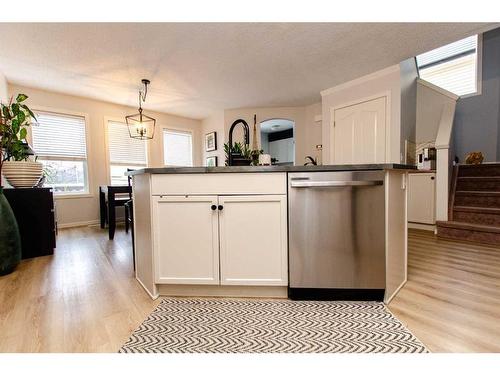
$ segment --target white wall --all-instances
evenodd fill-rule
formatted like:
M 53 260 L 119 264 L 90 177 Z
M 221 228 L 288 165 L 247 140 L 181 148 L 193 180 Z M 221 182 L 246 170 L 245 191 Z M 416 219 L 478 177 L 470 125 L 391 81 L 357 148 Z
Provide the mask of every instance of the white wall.
M 413 144 L 415 143 L 416 133 L 416 116 L 417 94 L 417 81 L 418 75 L 416 63 L 414 58 L 410 58 L 400 63 L 401 109 L 401 141 L 400 146 L 401 152 L 405 153 L 405 141 L 409 141 Z M 415 158 L 414 148 L 410 146 L 407 152 L 412 155 L 404 155 L 405 159 L 401 161 L 405 162 Z
M 314 121 L 315 116 L 321 114 L 321 103 L 316 103 L 311 105 L 302 107 L 278 107 L 248 108 L 230 109 L 224 111 L 224 125 L 226 143 L 228 140 L 229 130 L 233 122 L 238 119 L 243 119 L 250 125 L 250 145 L 252 144 L 253 136 L 253 115 L 257 114 L 257 135 L 258 143 L 260 146 L 260 130 L 258 126 L 262 121 L 275 118 L 289 119 L 295 122 L 295 165 L 302 165 L 306 155 L 315 156 L 315 144 L 321 144 L 321 129 L 319 124 Z M 243 141 L 243 132 L 240 126 L 233 132 L 233 141 Z
M 201 125 L 201 149 L 202 159 L 201 161 L 202 165 L 206 165 L 206 157 L 213 156 L 217 156 L 218 160 L 218 166 L 223 166 L 225 161 L 224 146 L 225 139 L 224 122 L 224 111 L 220 110 L 215 113 L 209 117 L 202 120 Z M 216 131 L 217 141 L 217 151 L 205 152 L 205 134 Z
M 0 102 L 5 103 L 7 102 L 8 98 L 8 86 L 7 81 L 5 77 L 1 71 L 0 72 Z
M 417 89 L 416 138 L 416 143 L 435 142 L 441 117 L 442 110 L 446 103 L 451 104 L 456 101 L 456 97 L 453 93 L 448 93 L 444 90 L 422 80 L 418 80 Z
M 7 102 L 8 98 L 8 86 L 7 81 L 5 77 L 1 71 L 0 72 L 0 102 L 5 103 Z M 6 186 L 6 181 L 4 181 L 3 175 L 0 175 L 0 186 Z M 0 157 L 2 156 L 0 153 Z
M 76 223 L 84 223 L 93 222 L 99 219 L 98 186 L 110 183 L 107 167 L 107 150 L 105 144 L 105 116 L 122 120 L 126 115 L 137 112 L 137 108 L 123 106 L 95 100 L 25 87 L 13 85 L 9 85 L 9 94 L 14 96 L 21 92 L 29 96 L 27 103 L 31 108 L 40 108 L 82 113 L 87 113 L 89 120 L 88 127 L 89 131 L 88 158 L 90 196 L 85 197 L 71 198 L 56 198 L 56 205 L 58 224 L 66 225 Z M 163 167 L 162 132 L 162 127 L 181 129 L 193 132 L 193 160 L 195 165 L 201 165 L 201 121 L 171 115 L 163 113 L 149 112 L 157 121 L 154 139 L 148 142 L 148 162 L 151 167 Z
M 330 153 L 331 155 L 331 122 L 332 110 L 346 105 L 355 104 L 356 101 L 367 99 L 371 99 L 377 96 L 389 95 L 389 109 L 387 113 L 390 124 L 390 153 L 388 162 L 399 163 L 402 161 L 401 154 L 401 129 L 400 125 L 401 101 L 400 74 L 400 65 L 396 65 L 374 73 L 323 91 L 322 93 L 322 128 L 323 150 L 323 161 L 325 165 L 331 162 Z

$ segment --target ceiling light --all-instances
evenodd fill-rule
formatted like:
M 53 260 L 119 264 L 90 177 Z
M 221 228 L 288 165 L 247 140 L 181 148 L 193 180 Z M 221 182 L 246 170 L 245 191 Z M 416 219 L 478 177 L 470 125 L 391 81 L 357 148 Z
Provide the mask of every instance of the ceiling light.
M 152 139 L 154 135 L 155 126 L 156 120 L 153 118 L 144 114 L 143 115 L 142 103 L 146 100 L 148 84 L 150 84 L 150 81 L 146 79 L 142 79 L 142 83 L 144 84 L 144 90 L 139 92 L 139 104 L 138 113 L 133 115 L 129 115 L 125 117 L 130 137 L 136 139 L 145 140 Z

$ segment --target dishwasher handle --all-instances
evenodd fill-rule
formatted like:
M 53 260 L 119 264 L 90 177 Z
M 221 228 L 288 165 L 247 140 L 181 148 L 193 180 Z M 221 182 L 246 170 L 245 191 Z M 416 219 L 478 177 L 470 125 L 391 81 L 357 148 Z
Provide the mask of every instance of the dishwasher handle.
M 290 185 L 293 188 L 303 188 L 324 187 L 335 187 L 358 186 L 370 186 L 383 185 L 383 180 L 364 180 L 366 181 L 361 180 L 362 181 L 304 181 L 296 182 L 292 181 Z

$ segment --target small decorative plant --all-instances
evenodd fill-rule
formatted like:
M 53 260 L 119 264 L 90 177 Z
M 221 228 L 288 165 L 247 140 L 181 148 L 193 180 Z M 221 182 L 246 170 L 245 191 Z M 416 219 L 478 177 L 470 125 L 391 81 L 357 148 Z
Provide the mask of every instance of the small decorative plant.
M 240 142 L 237 142 L 233 144 L 232 150 L 231 150 L 233 154 L 239 154 L 245 159 L 249 160 L 251 165 L 258 165 L 259 155 L 263 153 L 263 150 L 251 150 L 248 145 Z M 229 144 L 225 143 L 224 145 L 225 157 L 226 158 L 225 163 L 226 167 L 228 165 L 229 155 L 230 151 Z
M 18 94 L 14 103 L 13 98 L 12 97 L 7 105 L 0 103 L 1 108 L 0 135 L 1 136 L 0 145 L 5 154 L 2 160 L 12 160 L 19 161 L 26 160 L 29 156 L 28 149 L 26 146 L 27 129 L 31 123 L 32 118 L 36 121 L 36 117 L 27 105 L 23 103 L 28 97 L 26 94 Z
M 36 117 L 29 107 L 24 103 L 28 99 L 27 95 L 21 93 L 16 96 L 15 102 L 12 97 L 8 104 L 0 103 L 0 176 L 3 167 L 7 168 L 7 164 L 4 165 L 5 162 L 14 161 L 14 162 L 27 161 L 29 157 L 33 153 L 26 140 L 27 134 L 27 129 L 30 125 L 33 118 L 36 122 Z M 41 165 L 39 169 L 41 174 Z M 6 168 L 4 173 L 7 173 Z

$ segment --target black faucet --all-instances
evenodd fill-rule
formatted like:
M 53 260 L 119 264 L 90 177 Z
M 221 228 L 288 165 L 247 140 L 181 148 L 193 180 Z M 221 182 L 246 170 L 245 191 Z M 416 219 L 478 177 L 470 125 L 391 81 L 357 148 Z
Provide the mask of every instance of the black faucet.
M 315 159 L 310 156 L 306 156 L 305 159 L 305 160 L 309 160 L 309 161 L 304 163 L 304 166 L 306 166 L 310 164 L 315 165 L 317 165 L 317 163 L 316 159 Z
M 244 143 L 249 146 L 249 131 L 250 133 L 249 127 L 246 121 L 242 119 L 237 119 L 239 120 L 234 121 L 231 126 L 229 132 L 229 149 L 228 164 L 229 166 L 233 165 L 233 156 L 232 152 L 233 146 L 233 139 L 232 139 L 235 126 L 239 124 L 240 122 L 243 126 L 244 130 Z

